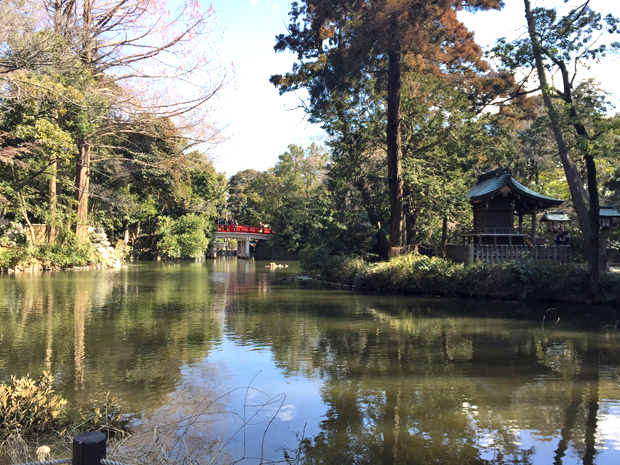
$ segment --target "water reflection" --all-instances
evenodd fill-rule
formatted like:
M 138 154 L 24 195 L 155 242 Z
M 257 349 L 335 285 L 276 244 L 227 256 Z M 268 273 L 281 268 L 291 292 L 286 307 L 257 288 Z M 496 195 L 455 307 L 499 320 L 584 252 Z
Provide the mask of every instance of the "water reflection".
M 0 277 L 0 375 L 34 373 L 50 368 L 62 383 L 62 394 L 76 404 L 87 404 L 109 390 L 140 417 L 141 447 L 153 440 L 153 425 L 159 425 L 158 447 L 199 460 L 209 456 L 223 464 L 242 457 L 249 463 L 297 456 L 305 463 L 435 463 L 612 464 L 620 460 L 620 393 L 619 372 L 620 340 L 615 326 L 618 310 L 564 306 L 550 311 L 545 305 L 364 295 L 322 288 L 318 283 L 284 281 L 277 278 L 298 272 L 298 268 L 269 270 L 264 263 L 245 260 L 219 260 L 200 263 L 171 263 L 140 265 L 117 271 L 27 274 Z M 178 423 L 187 418 L 198 419 L 190 424 Z M 181 437 L 187 448 L 177 448 Z

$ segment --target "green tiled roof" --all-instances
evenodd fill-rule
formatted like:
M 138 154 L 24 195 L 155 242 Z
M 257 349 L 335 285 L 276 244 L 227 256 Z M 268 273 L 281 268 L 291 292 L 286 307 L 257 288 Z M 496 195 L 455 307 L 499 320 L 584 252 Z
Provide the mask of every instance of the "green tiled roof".
M 485 179 L 477 182 L 475 186 L 470 189 L 467 194 L 468 197 L 475 200 L 489 196 L 493 195 L 495 193 L 499 193 L 500 189 L 506 184 L 507 178 L 510 176 L 505 174 L 498 177 L 494 177 L 489 179 Z
M 599 215 L 599 216 L 604 217 L 620 217 L 620 212 L 619 212 L 612 206 L 600 206 Z
M 565 211 L 549 211 L 544 214 L 540 221 L 543 222 L 566 222 L 570 221 L 570 218 L 563 212 Z
M 560 205 L 565 201 L 559 199 L 555 199 L 538 193 L 524 186 L 514 179 L 511 174 L 509 169 L 504 168 L 484 173 L 479 176 L 476 185 L 470 189 L 467 195 L 471 200 L 483 200 L 490 197 L 501 194 L 501 189 L 505 186 L 509 186 L 516 194 L 547 206 Z

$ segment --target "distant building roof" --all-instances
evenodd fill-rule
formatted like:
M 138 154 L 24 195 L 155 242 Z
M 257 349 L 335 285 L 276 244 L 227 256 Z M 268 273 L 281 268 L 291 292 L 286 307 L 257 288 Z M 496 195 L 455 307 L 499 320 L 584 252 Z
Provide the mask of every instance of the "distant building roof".
M 476 185 L 470 189 L 467 195 L 472 202 L 482 201 L 496 196 L 508 191 L 520 199 L 530 201 L 538 207 L 546 208 L 563 204 L 563 200 L 553 198 L 537 193 L 521 184 L 512 177 L 510 169 L 506 167 L 502 167 L 497 169 L 485 172 L 478 176 Z
M 616 217 L 620 218 L 620 212 L 617 211 L 614 206 L 600 206 L 599 212 L 599 216 L 604 217 Z
M 570 221 L 570 218 L 563 212 L 565 211 L 547 211 L 543 216 L 540 221 L 543 222 L 566 222 Z

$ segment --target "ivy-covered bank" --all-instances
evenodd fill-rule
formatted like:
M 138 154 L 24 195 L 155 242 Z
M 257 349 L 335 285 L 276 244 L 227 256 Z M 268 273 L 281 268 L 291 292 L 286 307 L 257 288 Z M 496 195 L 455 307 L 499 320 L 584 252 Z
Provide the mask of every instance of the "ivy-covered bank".
M 586 266 L 578 264 L 560 266 L 546 263 L 526 264 L 515 262 L 508 262 L 497 264 L 482 262 L 467 266 L 436 257 L 430 257 L 417 254 L 411 254 L 392 259 L 388 262 L 369 263 L 358 258 L 343 256 L 337 256 L 325 262 L 320 271 L 322 279 L 327 282 L 353 286 L 357 289 L 430 295 L 517 300 L 532 300 L 583 303 L 591 302 L 592 298 L 589 287 L 589 280 Z M 602 273 L 600 277 L 600 301 L 620 306 L 620 273 Z

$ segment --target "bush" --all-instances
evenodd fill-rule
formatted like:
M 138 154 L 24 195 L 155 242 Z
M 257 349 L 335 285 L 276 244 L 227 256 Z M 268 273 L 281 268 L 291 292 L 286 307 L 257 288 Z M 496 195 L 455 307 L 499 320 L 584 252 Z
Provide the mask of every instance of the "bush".
M 16 433 L 23 436 L 54 428 L 59 425 L 58 417 L 63 406 L 68 402 L 64 399 L 53 394 L 53 376 L 48 372 L 44 372 L 37 381 L 27 377 L 17 378 L 13 376 L 7 384 L 0 384 L 0 443 L 7 439 L 11 434 Z
M 112 444 L 119 444 L 131 434 L 129 427 L 131 419 L 108 393 L 102 403 L 94 405 L 84 413 L 76 412 L 67 412 L 64 408 L 68 401 L 54 394 L 54 377 L 48 372 L 44 372 L 37 381 L 26 376 L 22 378 L 11 377 L 11 381 L 0 385 L 0 463 L 18 463 L 31 461 L 35 456 L 41 461 L 52 451 L 52 458 L 71 454 L 73 437 L 86 431 L 100 431 L 106 434 L 109 439 L 116 439 Z M 41 449 L 40 444 L 48 444 Z M 42 449 L 46 449 L 41 458 Z
M 0 268 L 9 268 L 15 266 L 18 260 L 19 254 L 18 255 L 14 249 L 8 249 L 0 248 Z
M 352 257 L 341 255 L 335 255 L 337 256 L 326 257 L 321 272 L 323 279 L 330 282 L 338 282 L 346 284 L 353 284 L 357 276 L 364 270 L 367 265 L 362 259 L 356 257 Z
M 15 247 L 21 244 L 26 244 L 26 235 L 25 230 L 21 224 L 17 222 L 6 224 L 0 224 L 0 247 Z
M 106 434 L 107 438 L 123 438 L 128 436 L 131 432 L 129 425 L 131 421 L 131 416 L 125 412 L 123 408 L 118 404 L 115 398 L 110 396 L 110 392 L 107 392 L 103 402 L 94 404 L 85 412 L 79 412 L 79 419 L 74 420 L 67 427 L 72 436 L 79 434 L 84 431 L 100 431 Z
M 212 226 L 212 222 L 203 216 L 194 214 L 189 214 L 180 217 L 176 220 L 169 217 L 161 217 L 159 221 L 157 233 L 158 238 L 157 249 L 163 257 L 174 258 L 194 258 L 204 254 L 210 244 L 207 236 Z
M 47 264 L 47 265 L 64 268 L 78 266 L 86 266 L 100 262 L 100 256 L 90 242 L 86 243 L 80 241 L 74 233 L 70 231 L 63 231 L 57 238 L 53 244 L 43 244 L 37 247 L 32 248 L 31 254 Z
M 529 264 L 514 261 L 496 264 L 484 262 L 479 262 L 466 266 L 443 259 L 416 254 L 410 254 L 394 258 L 390 262 L 367 263 L 355 257 L 337 256 L 325 260 L 321 272 L 322 278 L 327 281 L 355 285 L 360 288 L 434 295 L 512 299 L 547 300 L 570 302 L 584 302 L 591 299 L 588 274 L 586 266 L 581 264 L 559 265 L 548 263 Z M 620 303 L 620 275 L 611 273 L 601 273 L 600 286 L 606 301 Z
M 61 230 L 57 236 L 56 241 L 52 244 L 42 244 L 38 246 L 23 245 L 8 249 L 0 249 L 0 267 L 5 268 L 12 268 L 18 266 L 24 268 L 29 268 L 41 262 L 45 267 L 53 267 L 66 268 L 78 266 L 88 266 L 99 262 L 100 258 L 95 248 L 89 243 L 84 243 L 80 241 L 74 233 L 68 230 Z

